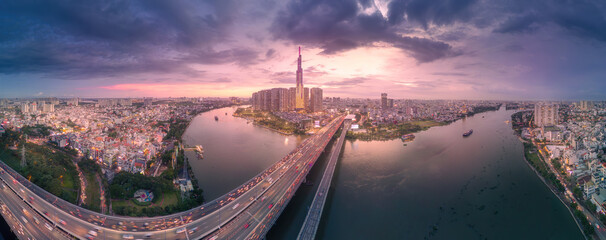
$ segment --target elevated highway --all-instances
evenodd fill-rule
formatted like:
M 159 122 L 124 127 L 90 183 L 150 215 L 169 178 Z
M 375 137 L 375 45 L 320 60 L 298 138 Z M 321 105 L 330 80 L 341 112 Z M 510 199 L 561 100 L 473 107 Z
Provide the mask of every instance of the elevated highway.
M 3 191 L 10 191 L 15 197 L 0 199 L 9 203 L 5 204 L 19 220 L 22 216 L 30 222 L 34 217 L 21 214 L 19 207 L 26 206 L 54 227 L 49 232 L 56 231 L 60 234 L 82 239 L 203 239 L 262 239 L 273 224 L 337 130 L 343 123 L 344 115 L 334 119 L 314 135 L 306 140 L 285 157 L 237 188 L 213 201 L 181 213 L 156 217 L 126 217 L 105 215 L 82 208 L 65 201 L 49 193 L 28 181 L 5 164 L 0 161 L 0 181 L 7 186 Z M 43 230 L 44 224 L 31 226 Z M 94 231 L 97 236 L 92 236 L 89 231 Z M 27 236 L 35 238 L 35 233 Z
M 319 226 L 323 211 L 336 166 L 346 134 L 351 125 L 351 120 L 347 119 L 345 122 L 340 136 L 336 142 L 329 158 L 327 166 L 324 172 L 319 186 L 317 190 L 302 227 L 297 238 L 299 240 L 310 240 L 314 239 Z

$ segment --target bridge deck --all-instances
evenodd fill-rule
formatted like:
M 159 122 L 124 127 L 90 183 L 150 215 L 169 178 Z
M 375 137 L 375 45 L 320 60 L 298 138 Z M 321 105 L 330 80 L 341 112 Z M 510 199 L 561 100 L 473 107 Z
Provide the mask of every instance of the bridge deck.
M 336 166 L 347 131 L 351 125 L 351 121 L 346 121 L 340 136 L 332 150 L 331 153 L 328 164 L 323 174 L 322 179 L 318 188 L 303 225 L 300 231 L 297 239 L 305 240 L 310 239 L 308 240 L 314 239 L 320 222 L 323 210 Z

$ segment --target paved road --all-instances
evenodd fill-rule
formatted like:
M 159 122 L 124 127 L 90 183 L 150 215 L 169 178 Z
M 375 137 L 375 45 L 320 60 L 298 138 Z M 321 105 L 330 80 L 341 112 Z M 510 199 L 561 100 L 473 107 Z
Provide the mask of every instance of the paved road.
M 264 235 L 288 202 L 303 179 L 343 121 L 343 117 L 338 117 L 311 137 L 307 139 L 288 155 L 258 175 L 231 192 L 213 201 L 196 208 L 183 212 L 166 216 L 147 218 L 120 217 L 104 215 L 81 208 L 56 197 L 28 181 L 0 161 L 0 178 L 15 195 L 19 199 L 14 199 L 10 202 L 21 201 L 27 201 L 34 211 L 46 218 L 51 222 L 72 235 L 84 239 L 90 230 L 98 229 L 97 239 L 118 239 L 128 236 L 135 238 L 160 239 L 197 239 L 207 236 L 211 238 L 218 233 L 225 234 L 230 234 L 230 238 L 239 239 L 249 236 L 258 238 Z M 242 231 L 232 226 L 244 226 L 249 222 L 249 226 Z M 253 230 L 260 232 L 252 235 Z M 277 215 L 275 210 L 279 211 Z
M 291 167 L 283 170 L 284 174 L 281 178 L 277 179 L 273 187 L 254 199 L 253 203 L 244 210 L 244 214 L 239 215 L 219 230 L 204 239 L 262 239 L 275 222 L 290 200 L 299 186 L 304 180 L 307 174 L 323 151 L 334 134 L 342 123 L 344 118 L 340 117 L 318 132 L 314 137 L 310 138 L 311 144 L 303 144 L 300 154 L 295 157 L 295 164 Z
M 332 180 L 332 179 L 345 137 L 348 130 L 351 125 L 351 121 L 346 120 L 343 127 L 341 134 L 332 151 L 329 158 L 329 162 L 323 174 L 321 181 L 311 205 L 302 227 L 297 238 L 297 239 L 310 240 L 314 239 L 319 225 L 320 223 L 323 210 Z
M 568 183 L 555 168 L 546 154 L 545 151 L 541 150 L 538 154 L 542 161 L 546 163 L 549 167 L 551 171 L 555 174 L 557 178 L 562 184 L 565 188 L 565 194 L 560 194 L 560 191 L 555 192 L 556 195 L 561 196 L 563 195 L 565 197 L 559 197 L 561 201 L 565 201 L 565 204 L 569 206 L 571 202 L 579 203 L 579 201 L 572 193 L 566 183 Z M 577 204 L 577 209 L 581 210 L 595 229 L 595 231 L 599 239 L 606 240 L 606 229 L 599 219 L 594 216 L 594 214 L 580 204 Z M 539 145 L 538 149 L 539 149 L 544 149 L 544 145 Z M 533 140 L 532 144 L 536 145 Z M 578 227 L 583 231 L 581 226 Z
M 3 187 L 0 191 L 0 205 L 2 214 L 7 223 L 11 227 L 18 238 L 23 239 L 69 239 L 67 235 L 55 229 L 52 223 L 48 221 L 42 216 L 36 213 L 26 202 L 21 199 L 8 187 Z M 44 224 L 48 224 L 51 229 L 47 229 Z

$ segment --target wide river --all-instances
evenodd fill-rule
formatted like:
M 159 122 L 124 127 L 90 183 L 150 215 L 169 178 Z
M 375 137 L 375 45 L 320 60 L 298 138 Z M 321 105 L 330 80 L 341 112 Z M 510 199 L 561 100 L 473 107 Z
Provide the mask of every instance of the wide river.
M 338 164 L 318 234 L 317 239 L 584 239 L 565 206 L 558 200 L 528 166 L 523 156 L 523 147 L 507 123 L 513 111 L 502 110 L 484 113 L 445 126 L 437 127 L 416 134 L 415 140 L 404 145 L 402 140 L 365 142 L 361 141 L 347 141 Z M 224 108 L 201 114 L 194 119 L 183 136 L 187 144 L 202 144 L 205 150 L 205 159 L 196 161 L 192 153 L 190 163 L 207 199 L 211 200 L 224 194 L 241 184 L 283 157 L 300 142 L 301 138 L 282 135 L 231 116 L 235 108 Z M 312 199 L 316 186 L 302 186 L 268 235 L 268 239 L 295 239 L 305 217 L 307 207 Z M 325 165 L 326 156 L 322 156 L 307 178 L 317 183 Z M 469 138 L 463 138 L 461 134 L 471 128 L 475 131 Z

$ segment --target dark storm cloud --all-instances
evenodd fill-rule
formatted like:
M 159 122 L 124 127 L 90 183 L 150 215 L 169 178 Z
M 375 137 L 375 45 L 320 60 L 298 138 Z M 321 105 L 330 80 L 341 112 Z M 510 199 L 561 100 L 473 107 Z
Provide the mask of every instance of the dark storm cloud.
M 457 21 L 462 21 L 464 22 L 470 20 L 472 16 L 471 7 L 477 0 L 436 0 L 432 1 L 424 0 L 394 0 L 389 3 L 388 19 L 391 24 L 398 24 L 405 21 L 405 15 L 408 21 L 415 22 L 426 28 L 431 23 L 438 25 L 449 25 Z
M 275 49 L 271 48 L 273 49 L 269 49 L 266 53 L 265 56 L 268 60 L 270 58 L 276 53 Z
M 6 74 L 27 72 L 31 73 L 40 72 L 64 77 L 81 78 L 109 74 L 124 74 L 142 72 L 168 72 L 172 70 L 187 71 L 186 63 L 215 64 L 234 62 L 240 65 L 246 65 L 256 62 L 259 53 L 248 49 L 240 48 L 218 51 L 213 50 L 213 45 L 226 39 L 228 30 L 234 15 L 233 7 L 230 1 L 207 1 L 199 2 L 177 1 L 10 1 L 5 1 L 0 8 L 0 29 L 3 33 L 0 37 L 0 73 Z
M 500 33 L 525 33 L 532 32 L 536 30 L 538 26 L 536 24 L 539 18 L 534 14 L 527 14 L 521 16 L 511 17 L 502 23 L 493 30 L 493 32 Z
M 503 14 L 509 14 L 505 21 L 502 21 L 493 31 L 497 33 L 525 33 L 532 32 L 548 24 L 552 24 L 566 30 L 565 34 L 571 34 L 580 37 L 606 42 L 606 5 L 603 1 L 593 0 L 563 1 L 555 0 L 545 0 L 541 1 L 522 1 L 509 5 L 505 5 Z
M 367 2 L 359 2 L 355 0 L 338 1 L 324 0 L 312 0 L 310 1 L 293 1 L 283 10 L 278 13 L 271 28 L 274 37 L 278 39 L 284 39 L 299 43 L 309 44 L 323 49 L 322 54 L 333 54 L 363 46 L 368 46 L 377 42 L 385 42 L 390 43 L 408 53 L 419 62 L 430 62 L 441 58 L 454 56 L 461 54 L 452 49 L 450 45 L 444 42 L 423 38 L 402 36 L 397 32 L 397 28 L 377 11 L 370 14 L 362 13 L 360 6 L 369 6 Z M 442 17 L 439 21 L 446 21 Z

